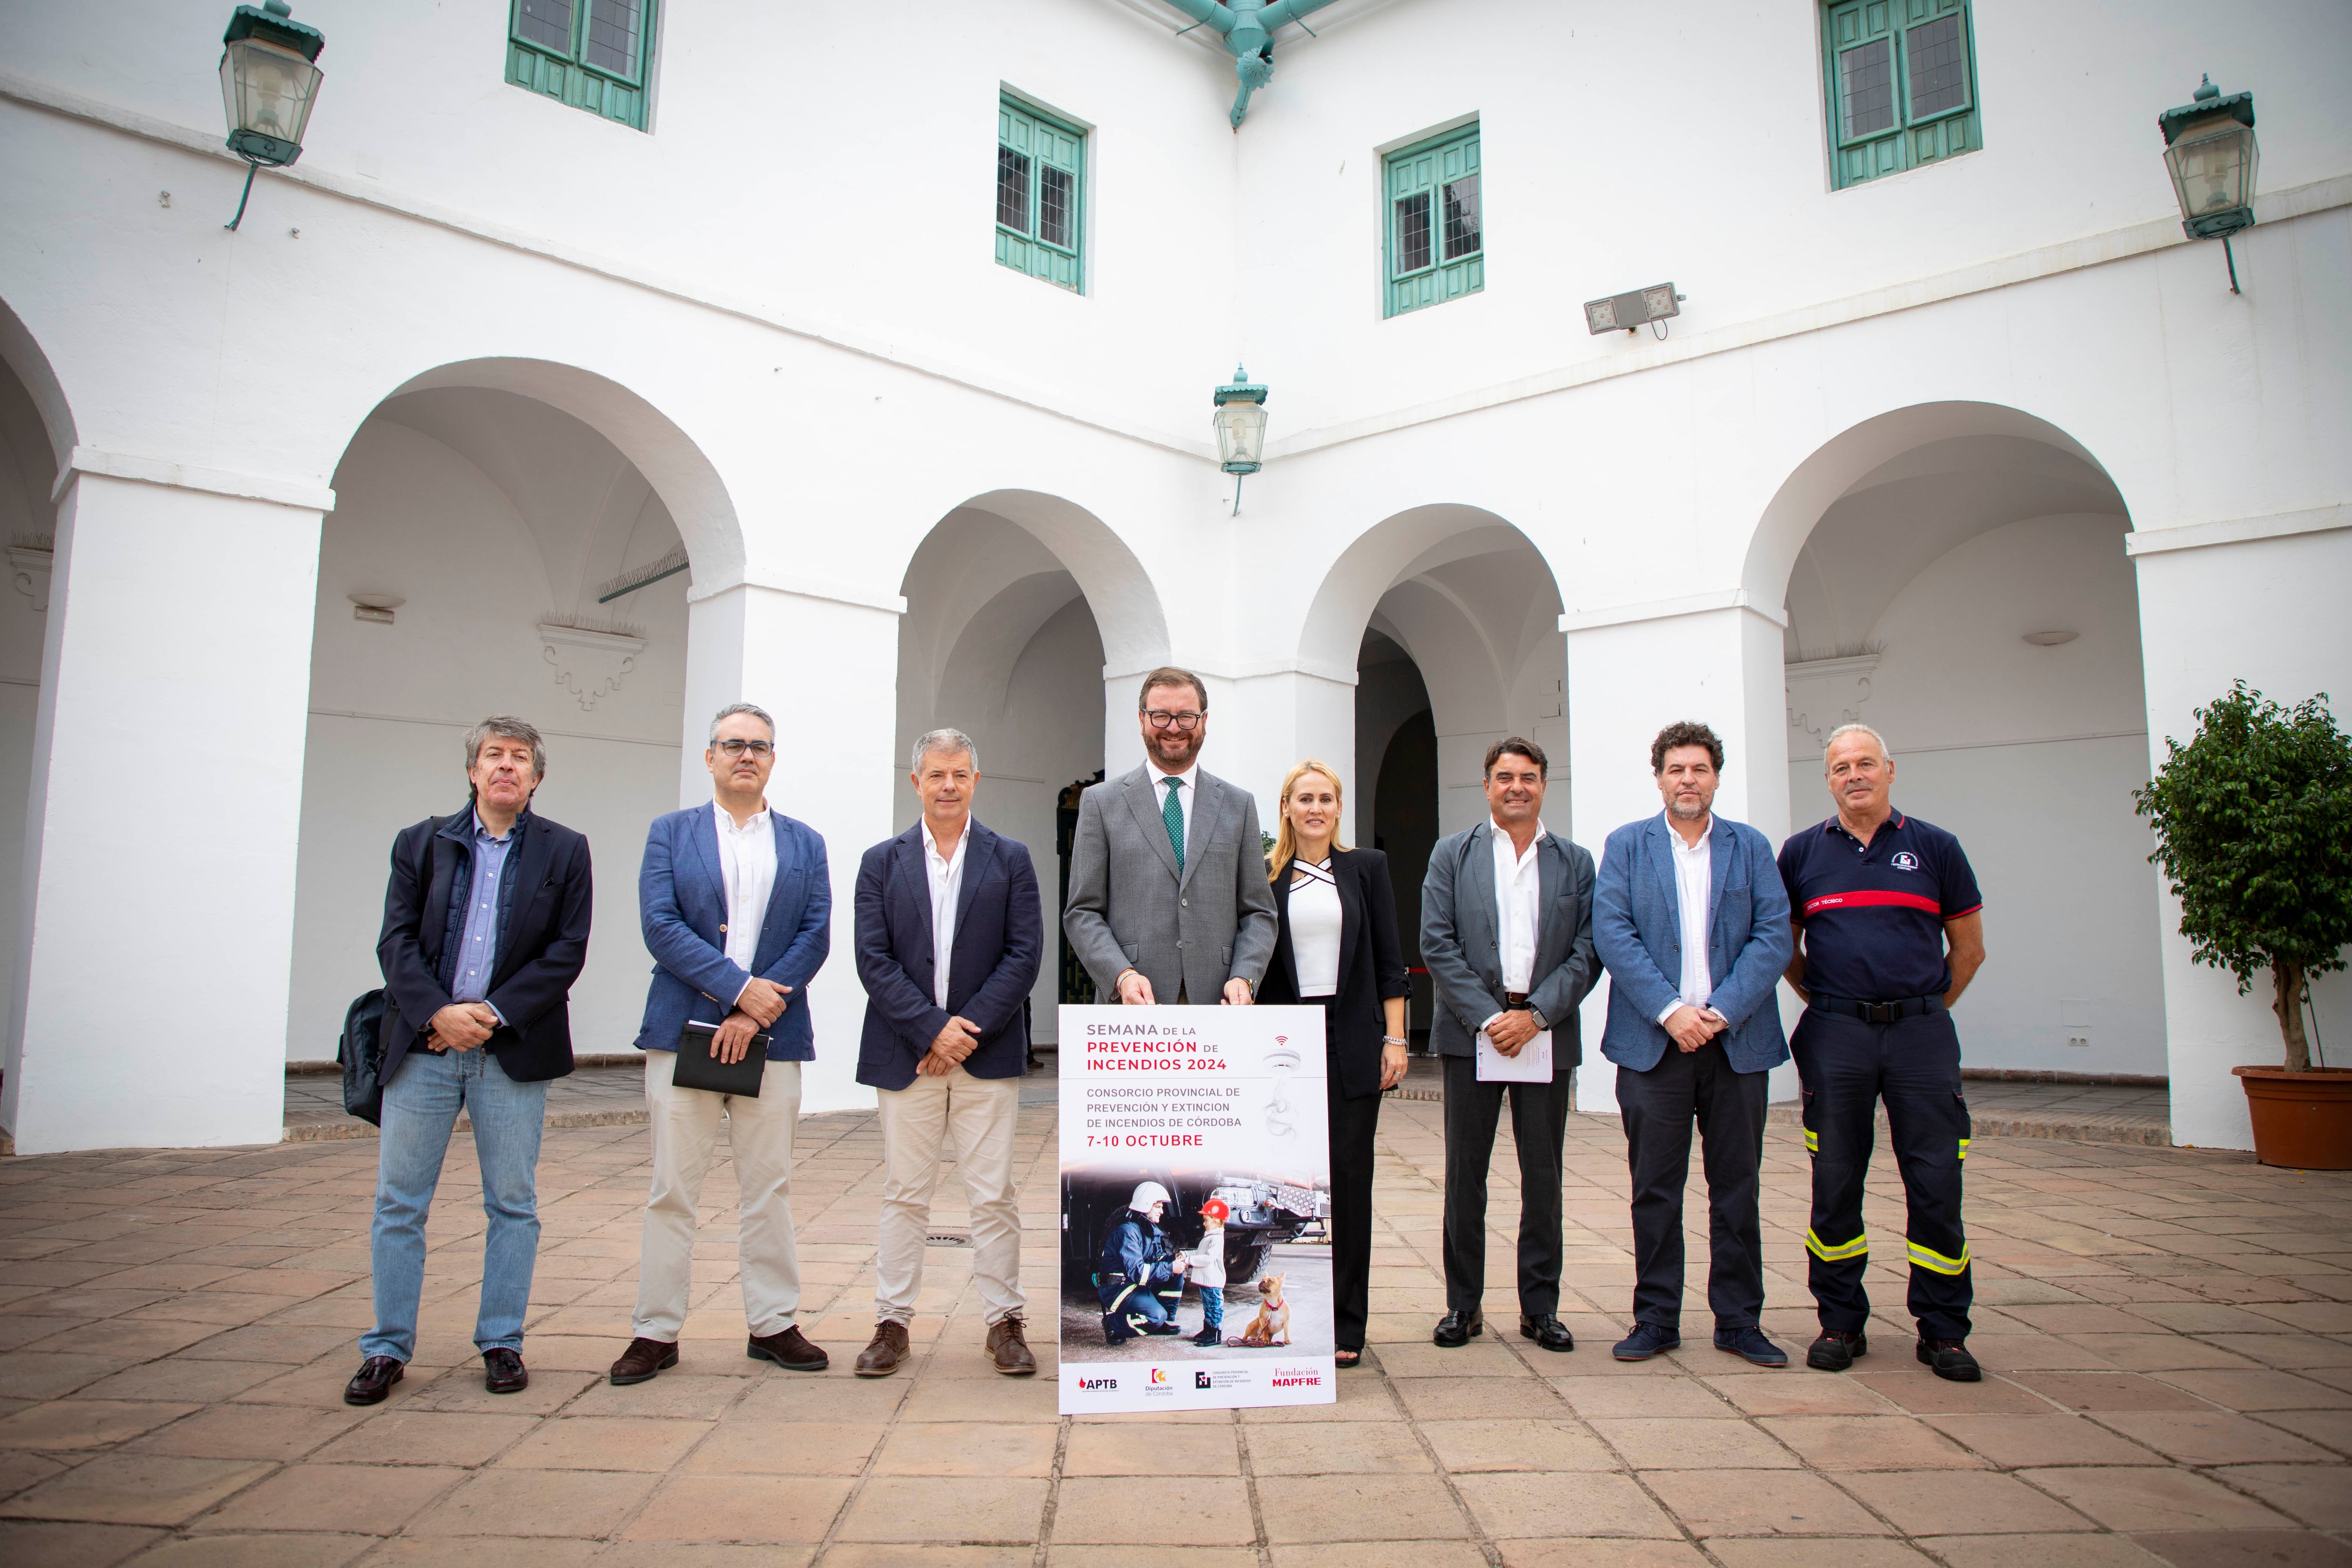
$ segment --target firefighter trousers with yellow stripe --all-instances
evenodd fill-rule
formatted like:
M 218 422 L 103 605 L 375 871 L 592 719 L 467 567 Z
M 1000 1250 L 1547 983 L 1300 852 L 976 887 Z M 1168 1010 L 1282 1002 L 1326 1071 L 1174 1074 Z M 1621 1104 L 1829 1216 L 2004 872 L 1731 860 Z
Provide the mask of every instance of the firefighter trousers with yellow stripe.
M 1906 1235 L 1878 1239 L 1878 1247 L 1899 1246 L 1909 1265 L 1908 1307 L 1924 1339 L 1964 1339 L 1969 1333 L 1973 1279 L 1962 1217 L 1962 1173 L 1971 1129 L 1959 1071 L 1959 1046 L 1950 1016 L 1941 1009 L 1885 1025 L 1808 1008 L 1790 1041 L 1801 1084 L 1803 1124 L 1812 1171 L 1808 1280 L 1824 1331 L 1862 1332 L 1871 1311 L 1864 1281 L 1873 1243 L 1864 1228 L 1862 1200 L 1874 1149 L 1876 1103 L 1883 1099 L 1906 1202 Z

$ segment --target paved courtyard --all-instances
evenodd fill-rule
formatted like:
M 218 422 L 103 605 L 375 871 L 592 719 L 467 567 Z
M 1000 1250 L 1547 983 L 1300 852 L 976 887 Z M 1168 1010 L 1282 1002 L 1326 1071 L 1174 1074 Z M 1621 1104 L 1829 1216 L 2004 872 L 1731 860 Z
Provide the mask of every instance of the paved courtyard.
M 1059 1420 L 1051 1381 L 1002 1379 L 985 1366 L 966 1251 L 936 1248 L 912 1366 L 887 1381 L 847 1375 L 869 1326 L 879 1137 L 870 1114 L 805 1119 L 795 1187 L 811 1333 L 834 1354 L 832 1373 L 807 1377 L 745 1359 L 733 1265 L 732 1167 L 713 1172 L 682 1365 L 647 1386 L 614 1390 L 600 1375 L 625 1337 L 648 1146 L 642 1124 L 552 1128 L 540 1175 L 544 1228 L 524 1395 L 488 1396 L 468 1342 L 481 1224 L 471 1151 L 459 1145 L 442 1187 L 419 1355 L 389 1403 L 366 1412 L 339 1402 L 369 1310 L 365 1237 L 375 1145 L 364 1141 L 0 1160 L 0 1565 L 289 1565 L 961 1564 L 1454 1568 L 1475 1563 L 1745 1568 L 2352 1563 L 2352 1179 L 2260 1168 L 2241 1157 L 2116 1144 L 1980 1135 L 1968 1162 L 1983 1385 L 1939 1384 L 1911 1361 L 1898 1274 L 1873 1270 L 1884 1331 L 1855 1374 L 1759 1373 L 1708 1348 L 1700 1291 L 1682 1354 L 1632 1368 L 1608 1359 L 1631 1291 L 1621 1133 L 1613 1118 L 1573 1118 L 1567 1187 L 1570 1355 L 1493 1334 L 1459 1352 L 1435 1349 L 1442 1107 L 1404 1100 L 1383 1113 L 1370 1355 L 1332 1407 Z M 1800 1354 L 1811 1324 L 1802 1284 L 1805 1164 L 1798 1134 L 1776 1125 L 1767 1146 L 1768 1330 Z M 1022 1117 L 1025 1268 L 1039 1322 L 1051 1323 L 1057 1225 L 1047 1086 L 1032 1083 Z M 1507 1328 L 1514 1192 L 1507 1145 L 1496 1170 L 1490 1319 Z M 1900 1236 L 1900 1190 L 1882 1180 L 1869 1200 L 1873 1237 Z M 960 1196 L 934 1216 L 943 1228 L 962 1223 Z

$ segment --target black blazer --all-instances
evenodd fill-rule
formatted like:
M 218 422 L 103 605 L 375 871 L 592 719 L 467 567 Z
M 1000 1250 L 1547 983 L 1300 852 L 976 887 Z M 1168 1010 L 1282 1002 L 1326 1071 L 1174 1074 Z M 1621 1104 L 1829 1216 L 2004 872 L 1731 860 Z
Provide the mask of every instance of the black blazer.
M 545 1081 L 573 1071 L 567 993 L 583 967 L 592 919 L 592 865 L 585 836 L 526 810 L 516 823 L 522 841 L 510 851 L 511 903 L 499 932 L 499 951 L 486 999 L 508 1020 L 487 1043 L 503 1071 L 517 1082 Z M 430 818 L 404 830 L 395 839 L 378 954 L 389 1002 L 383 1031 L 383 1082 L 389 1084 L 421 1029 L 452 999 L 439 978 L 450 899 L 456 878 L 471 875 L 471 806 L 452 817 Z
M 1340 967 L 1332 1039 L 1328 1042 L 1328 1071 L 1336 1076 L 1344 1097 L 1360 1098 L 1380 1092 L 1381 1040 L 1386 1031 L 1382 1001 L 1411 995 L 1410 975 L 1401 951 L 1393 898 L 1385 854 L 1378 850 L 1333 851 L 1331 867 L 1342 910 Z M 1276 949 L 1255 999 L 1265 1004 L 1300 1004 L 1288 907 L 1292 881 L 1290 864 L 1283 865 L 1272 883 L 1278 921 Z
M 856 1082 L 887 1091 L 903 1090 L 915 1081 L 918 1065 L 952 1012 L 980 1026 L 978 1043 L 963 1066 L 973 1078 L 1015 1078 L 1025 1073 L 1028 1040 L 1023 1006 L 1038 977 L 1044 946 L 1040 894 L 1032 856 L 1024 844 L 998 834 L 974 819 L 967 821 L 965 857 L 949 962 L 949 1009 L 939 1009 L 932 995 L 937 965 L 929 877 L 921 823 L 865 852 L 855 888 L 856 968 L 867 997 Z

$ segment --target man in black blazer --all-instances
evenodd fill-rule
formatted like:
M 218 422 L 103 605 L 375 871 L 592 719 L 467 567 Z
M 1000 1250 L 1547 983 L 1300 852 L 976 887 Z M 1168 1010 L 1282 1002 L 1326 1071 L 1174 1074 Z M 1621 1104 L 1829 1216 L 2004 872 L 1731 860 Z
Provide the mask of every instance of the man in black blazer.
M 939 728 L 914 743 L 911 775 L 923 812 L 914 828 L 865 852 L 855 892 L 856 963 L 867 997 L 856 1078 L 877 1091 L 884 1150 L 874 1337 L 854 1365 L 859 1376 L 887 1376 L 903 1363 L 921 1281 L 930 1205 L 942 1151 L 951 1133 L 971 1211 L 974 1281 L 986 1305 L 986 1353 L 1000 1374 L 1033 1375 L 1037 1365 L 1025 1343 L 1013 1144 L 1028 1040 L 1023 1005 L 1038 976 L 1043 948 L 1042 903 L 1027 846 L 995 833 L 970 815 L 979 776 L 975 744 L 960 730 Z
M 520 1351 L 539 1237 L 534 1183 L 548 1082 L 573 1070 L 567 994 L 583 967 L 593 910 L 590 849 L 583 835 L 530 812 L 530 799 L 544 777 L 545 753 L 539 732 L 520 718 L 495 716 L 472 727 L 465 739 L 471 799 L 463 811 L 411 825 L 395 838 L 378 954 L 386 986 L 379 1176 L 371 1236 L 375 1323 L 362 1341 L 362 1365 L 344 1390 L 349 1405 L 382 1402 L 413 1354 L 424 1270 L 425 1222 L 457 1114 L 470 1113 L 488 1217 L 484 1271 L 475 1338 L 492 1394 L 517 1393 L 529 1383 Z
M 1549 769 L 1540 746 L 1514 737 L 1488 748 L 1484 778 L 1491 821 L 1440 841 L 1432 852 L 1423 894 L 1422 952 L 1436 993 L 1431 1040 L 1444 1061 L 1446 1166 L 1443 1249 L 1448 1309 L 1433 1335 L 1439 1346 L 1459 1347 L 1482 1332 L 1487 1176 L 1504 1093 L 1509 1092 L 1521 1188 L 1517 1259 L 1520 1333 L 1549 1351 L 1572 1351 L 1573 1336 L 1557 1316 L 1563 1254 L 1561 1191 L 1565 1129 L 1573 1069 L 1581 1061 L 1578 1008 L 1598 977 L 1591 918 L 1594 862 L 1584 848 L 1549 833 L 1540 818 Z M 1498 1073 L 1547 1034 L 1550 1038 L 1550 1072 L 1532 1082 L 1481 1077 L 1481 1041 L 1489 1043 Z

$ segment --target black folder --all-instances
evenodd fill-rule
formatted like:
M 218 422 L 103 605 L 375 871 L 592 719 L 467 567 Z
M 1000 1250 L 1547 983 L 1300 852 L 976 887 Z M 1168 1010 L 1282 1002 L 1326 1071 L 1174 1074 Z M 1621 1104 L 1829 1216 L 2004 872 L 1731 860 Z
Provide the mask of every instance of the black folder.
M 766 1055 L 772 1038 L 764 1032 L 754 1035 L 741 1061 L 731 1065 L 718 1061 L 713 1052 L 713 1040 L 719 1025 L 691 1020 L 681 1029 L 673 1079 L 673 1085 L 725 1094 L 756 1098 L 760 1093 Z

